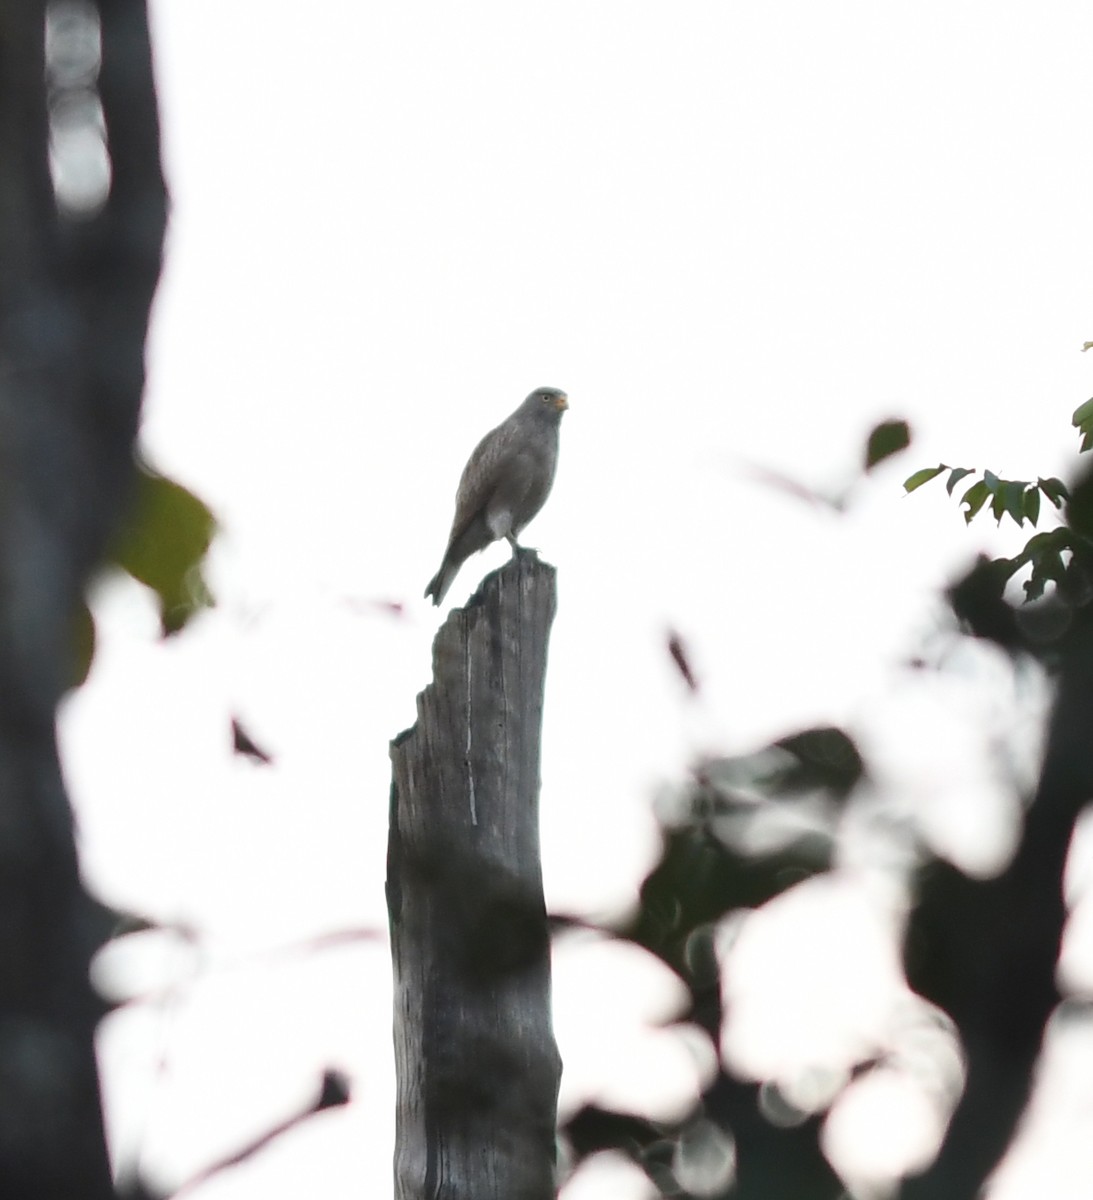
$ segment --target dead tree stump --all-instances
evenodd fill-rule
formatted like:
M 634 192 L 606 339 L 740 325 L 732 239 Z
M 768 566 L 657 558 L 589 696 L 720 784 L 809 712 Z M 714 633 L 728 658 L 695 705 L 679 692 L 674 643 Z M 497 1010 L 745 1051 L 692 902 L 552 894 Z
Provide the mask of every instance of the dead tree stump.
M 538 824 L 540 733 L 548 638 L 556 606 L 554 569 L 526 550 L 488 577 L 465 608 L 453 611 L 434 639 L 434 680 L 418 697 L 418 722 L 394 740 L 387 887 L 394 973 L 394 1041 L 398 1084 L 395 1167 L 396 1200 L 550 1200 L 555 1194 L 555 1131 L 560 1062 L 551 1027 L 549 937 L 542 886 Z

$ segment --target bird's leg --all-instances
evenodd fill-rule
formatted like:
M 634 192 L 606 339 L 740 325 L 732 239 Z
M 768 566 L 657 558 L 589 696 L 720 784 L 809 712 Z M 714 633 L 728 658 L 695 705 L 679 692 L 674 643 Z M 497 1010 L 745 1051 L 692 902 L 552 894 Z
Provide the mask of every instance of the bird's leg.
M 509 531 L 505 536 L 511 546 L 514 558 L 519 556 L 522 548 L 518 542 L 516 536 L 513 532 Z

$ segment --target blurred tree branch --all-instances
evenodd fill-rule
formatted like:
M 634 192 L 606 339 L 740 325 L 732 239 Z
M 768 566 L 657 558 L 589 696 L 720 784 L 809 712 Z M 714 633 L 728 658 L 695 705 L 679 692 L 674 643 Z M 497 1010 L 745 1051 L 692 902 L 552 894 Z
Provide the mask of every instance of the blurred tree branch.
M 1051 659 L 1060 663 L 1059 684 L 1038 786 L 1015 857 L 1003 874 L 988 880 L 973 880 L 941 861 L 927 868 L 907 938 L 907 973 L 912 986 L 949 1012 L 959 1027 L 967 1058 L 967 1084 L 937 1159 L 923 1175 L 905 1182 L 905 1200 L 932 1200 L 936 1197 L 973 1197 L 1004 1154 L 1027 1103 L 1047 1021 L 1059 1001 L 1055 975 L 1066 914 L 1063 893 L 1064 870 L 1076 819 L 1093 795 L 1093 615 L 1087 597 L 1076 597 L 1073 590 L 1048 602 L 1060 607 Z M 962 591 L 969 608 L 963 615 L 972 628 L 1021 630 L 1015 619 L 999 624 L 998 612 L 1016 613 L 997 592 Z M 1086 529 L 1093 506 L 1093 476 L 1088 470 L 1075 486 L 1067 508 L 1068 525 Z M 1082 565 L 1075 562 L 1070 573 L 1075 576 Z
M 87 978 L 90 956 L 107 932 L 106 914 L 81 888 L 72 820 L 59 769 L 54 732 L 55 709 L 71 674 L 74 626 L 84 584 L 122 510 L 133 475 L 133 448 L 144 381 L 144 339 L 159 268 L 166 217 L 166 196 L 158 157 L 158 123 L 145 6 L 138 0 L 103 0 L 71 10 L 101 37 L 101 64 L 94 80 L 104 120 L 113 186 L 97 211 L 73 216 L 56 203 L 50 171 L 51 93 L 47 83 L 46 22 L 60 10 L 31 0 L 0 7 L 0 860 L 0 1184 L 4 1199 L 95 1200 L 113 1195 L 102 1128 L 93 1036 L 102 1007 Z

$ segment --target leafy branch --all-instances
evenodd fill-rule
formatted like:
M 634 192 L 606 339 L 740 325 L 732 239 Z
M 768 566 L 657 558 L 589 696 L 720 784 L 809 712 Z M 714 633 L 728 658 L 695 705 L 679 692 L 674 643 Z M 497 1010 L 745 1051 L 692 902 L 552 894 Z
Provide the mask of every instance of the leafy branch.
M 1020 527 L 1026 520 L 1035 527 L 1039 518 L 1042 493 L 1058 509 L 1062 508 L 1069 496 L 1066 486 L 1057 477 L 1039 478 L 1034 482 L 1004 479 L 985 469 L 980 479 L 970 485 L 960 498 L 960 504 L 965 507 L 964 516 L 968 524 L 990 502 L 990 510 L 999 523 L 1007 513 Z M 953 467 L 943 463 L 935 467 L 921 469 L 910 476 L 904 483 L 905 492 L 910 493 L 947 471 L 950 476 L 945 488 L 950 496 L 962 480 L 979 473 L 975 468 Z
M 951 497 L 956 488 L 972 477 L 979 476 L 964 489 L 959 500 L 967 524 L 987 507 L 999 524 L 1007 514 L 1021 528 L 1027 522 L 1035 529 L 1041 514 L 1041 498 L 1046 497 L 1055 510 L 1063 510 L 1072 500 L 1066 485 L 1056 477 L 1039 477 L 1034 481 L 1005 479 L 988 470 L 941 465 L 917 470 L 903 482 L 905 493 L 910 493 L 948 472 L 946 490 Z M 1049 581 L 1065 592 L 1073 581 L 1070 577 L 1075 555 L 1080 549 L 1087 551 L 1091 542 L 1068 523 L 1057 528 L 1033 535 L 1018 556 L 995 559 L 991 565 L 1002 585 L 1025 566 L 1031 567 L 1030 578 L 1023 584 L 1026 602 L 1042 597 Z M 1093 448 L 1093 401 L 1091 397 L 1072 414 L 1072 423 L 1081 436 L 1080 453 Z

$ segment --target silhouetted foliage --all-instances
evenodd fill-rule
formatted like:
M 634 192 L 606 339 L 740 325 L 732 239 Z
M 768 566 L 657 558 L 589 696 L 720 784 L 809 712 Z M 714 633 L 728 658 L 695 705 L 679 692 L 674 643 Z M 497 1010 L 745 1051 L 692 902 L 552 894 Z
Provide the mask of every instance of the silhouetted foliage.
M 697 1023 L 718 1043 L 723 1017 L 719 969 L 713 938 L 714 924 L 730 912 L 757 908 L 798 882 L 830 869 L 834 845 L 834 819 L 851 787 L 862 777 L 863 763 L 853 741 L 840 730 L 824 727 L 789 735 L 748 756 L 708 761 L 696 769 L 692 781 L 664 808 L 665 838 L 661 859 L 642 885 L 640 909 L 632 923 L 615 933 L 654 953 L 676 972 L 688 988 L 691 1000 L 678 1019 Z M 759 1109 L 759 1087 L 721 1072 L 701 1098 L 697 1112 L 673 1127 L 585 1107 L 564 1128 L 577 1160 L 602 1148 L 616 1148 L 631 1156 L 668 1195 L 731 1195 L 751 1200 L 780 1195 L 835 1200 L 842 1188 L 820 1151 L 816 1138 L 817 1117 L 806 1117 L 791 1128 L 776 1128 Z M 710 1170 L 691 1169 L 691 1176 L 710 1185 L 691 1194 L 683 1184 L 689 1173 L 679 1162 L 693 1160 L 696 1144 L 712 1143 Z M 732 1163 L 719 1172 L 718 1133 L 733 1146 Z M 756 833 L 770 849 L 760 852 L 747 848 Z
M 272 765 L 274 761 L 272 754 L 258 744 L 236 716 L 231 719 L 232 747 L 235 753 L 257 764 L 264 766 Z
M 901 419 L 892 419 L 881 422 L 873 429 L 867 440 L 864 458 L 864 470 L 869 471 L 888 458 L 907 448 L 911 440 L 911 432 L 908 423 Z
M 953 616 L 965 634 L 993 641 L 1018 660 L 1034 657 L 1058 674 L 1059 686 L 1041 775 L 1014 858 L 995 878 L 975 879 L 918 847 L 918 865 L 909 867 L 913 904 L 905 934 L 906 973 L 910 986 L 954 1021 L 965 1055 L 966 1078 L 936 1162 L 901 1186 L 904 1200 L 972 1200 L 1009 1145 L 1028 1098 L 1046 1024 L 1060 1000 L 1054 975 L 1065 918 L 1062 877 L 1075 820 L 1093 792 L 1093 560 L 1093 473 L 1084 473 L 1071 490 L 1055 478 L 1030 484 L 1001 480 L 989 472 L 964 495 L 969 519 L 989 501 L 995 516 L 1036 522 L 1040 494 L 1065 509 L 1059 529 L 1035 535 L 1015 559 L 981 560 L 947 592 Z M 724 1018 L 721 970 L 712 932 L 726 915 L 761 906 L 803 879 L 829 870 L 834 862 L 838 813 L 869 773 L 853 740 L 839 729 L 816 728 L 780 739 L 750 755 L 701 763 L 687 786 L 662 807 L 663 853 L 642 887 L 640 909 L 631 923 L 615 932 L 659 956 L 686 983 L 691 1001 L 676 1019 L 699 1023 L 717 1044 Z M 668 1127 L 588 1106 L 573 1116 L 566 1130 L 576 1160 L 609 1147 L 627 1153 L 670 1195 L 835 1200 L 844 1190 L 821 1152 L 817 1136 L 823 1111 L 792 1113 L 782 1121 L 763 1086 L 738 1079 L 722 1066 L 691 1119 Z M 732 1179 L 700 1178 L 693 1192 L 673 1170 L 688 1125 L 699 1118 L 726 1132 L 736 1147 Z M 949 492 L 972 471 L 940 466 L 909 477 L 908 491 L 949 470 Z M 1022 604 L 1010 601 L 1006 585 L 1024 567 L 1032 567 Z M 870 437 L 866 465 L 884 443 L 879 426 Z M 853 1068 L 852 1076 L 882 1065 L 866 1057 Z

